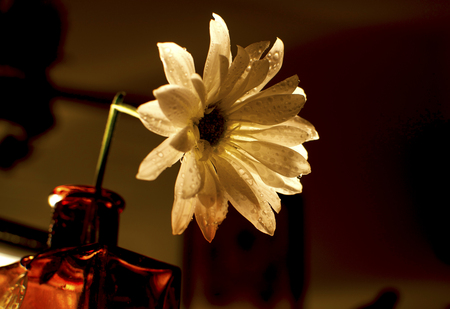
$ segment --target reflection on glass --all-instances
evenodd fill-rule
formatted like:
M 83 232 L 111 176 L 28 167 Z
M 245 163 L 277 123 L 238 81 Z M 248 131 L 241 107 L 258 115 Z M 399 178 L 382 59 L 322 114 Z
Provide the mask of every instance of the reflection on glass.
M 53 308 L 162 308 L 166 309 L 179 308 L 180 298 L 181 272 L 179 268 L 141 255 L 116 246 L 117 236 L 118 214 L 124 209 L 124 203 L 119 195 L 103 189 L 100 195 L 93 187 L 81 186 L 59 186 L 52 192 L 61 197 L 54 206 L 55 212 L 53 218 L 50 249 L 34 256 L 25 257 L 19 262 L 0 269 L 0 308 L 44 308 L 48 309 Z

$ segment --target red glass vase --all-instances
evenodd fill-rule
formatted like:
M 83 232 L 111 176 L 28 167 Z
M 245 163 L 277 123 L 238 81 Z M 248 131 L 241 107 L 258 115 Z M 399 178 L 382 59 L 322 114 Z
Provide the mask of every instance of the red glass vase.
M 117 242 L 119 215 L 124 208 L 124 201 L 119 195 L 107 190 L 96 191 L 94 187 L 86 186 L 58 186 L 48 200 L 55 207 L 49 240 L 50 249 L 34 256 L 26 257 L 19 262 L 0 269 L 0 308 L 22 309 L 37 308 L 53 309 L 60 308 L 88 309 L 99 308 L 160 308 L 165 309 L 180 308 L 181 272 L 179 268 L 118 247 Z

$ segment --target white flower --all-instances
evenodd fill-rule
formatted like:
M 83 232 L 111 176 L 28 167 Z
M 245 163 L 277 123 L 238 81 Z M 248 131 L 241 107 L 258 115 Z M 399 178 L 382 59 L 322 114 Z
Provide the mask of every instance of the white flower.
M 238 46 L 237 56 L 232 60 L 229 34 L 226 24 L 220 16 L 213 14 L 214 18 L 210 23 L 211 42 L 202 77 L 196 73 L 192 56 L 183 48 L 174 43 L 159 43 L 158 47 L 168 84 L 154 90 L 155 100 L 142 105 L 137 109 L 142 122 L 150 131 L 168 137 L 144 159 L 140 166 L 137 178 L 145 180 L 154 180 L 166 169 L 181 159 L 181 166 L 175 185 L 172 215 L 172 229 L 174 234 L 181 234 L 194 216 L 207 241 L 211 241 L 214 237 L 218 226 L 225 218 L 229 202 L 260 231 L 273 236 L 276 224 L 273 210 L 279 212 L 281 205 L 277 192 L 284 194 L 295 194 L 303 191 L 299 177 L 310 172 L 306 150 L 301 143 L 319 138 L 317 132 L 309 122 L 297 116 L 306 100 L 303 90 L 297 87 L 299 77 L 293 76 L 265 90 L 261 90 L 279 70 L 282 64 L 284 49 L 282 41 L 278 39 L 264 58 L 260 59 L 270 43 L 266 42 L 255 43 L 245 48 Z

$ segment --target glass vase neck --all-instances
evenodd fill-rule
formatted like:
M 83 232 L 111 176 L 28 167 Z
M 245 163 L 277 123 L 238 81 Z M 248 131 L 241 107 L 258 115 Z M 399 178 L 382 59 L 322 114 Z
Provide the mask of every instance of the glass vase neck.
M 49 198 L 50 205 L 54 208 L 52 222 L 50 226 L 48 244 L 51 249 L 80 246 L 94 243 L 98 243 L 110 246 L 117 246 L 118 235 L 119 217 L 125 206 L 124 200 L 117 194 L 111 191 L 105 189 L 99 190 L 92 186 L 70 185 L 63 185 L 55 188 Z

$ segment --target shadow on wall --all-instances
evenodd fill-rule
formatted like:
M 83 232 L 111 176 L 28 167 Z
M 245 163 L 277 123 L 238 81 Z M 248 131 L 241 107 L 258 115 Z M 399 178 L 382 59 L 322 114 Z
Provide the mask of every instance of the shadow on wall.
M 59 2 L 42 0 L 0 0 L 0 123 L 0 169 L 10 169 L 19 161 L 27 157 L 31 149 L 31 141 L 52 127 L 54 120 L 51 109 L 51 100 L 53 96 L 53 90 L 47 75 L 48 68 L 60 58 L 61 46 L 60 42 L 63 38 L 65 13 L 63 8 Z
M 426 236 L 436 255 L 441 261 L 450 265 L 450 225 L 448 221 L 450 214 L 447 189 L 450 185 L 449 168 L 450 109 L 447 107 L 450 99 L 450 64 L 449 51 L 450 27 L 446 22 L 424 23 L 390 25 L 367 29 L 361 29 L 313 43 L 287 52 L 287 61 L 298 59 L 295 63 L 285 63 L 283 74 L 296 73 L 305 80 L 299 84 L 305 88 L 309 99 L 304 110 L 300 114 L 314 123 L 322 139 L 307 146 L 311 154 L 310 161 L 314 172 L 304 179 L 307 187 L 310 180 L 322 184 L 321 188 L 338 197 L 352 194 L 337 203 L 349 203 L 360 211 L 363 206 L 369 208 L 378 201 L 377 210 L 386 216 L 393 214 L 419 223 L 419 232 Z M 402 223 L 394 218 L 384 218 L 387 227 L 392 224 L 402 228 Z M 358 219 L 339 214 L 342 226 Z M 363 195 L 370 192 L 376 196 Z M 359 198 L 362 203 L 356 205 Z
M 349 31 L 287 51 L 282 71 L 285 77 L 298 73 L 309 100 L 300 114 L 314 124 L 322 139 L 307 146 L 313 173 L 304 178 L 305 206 L 313 214 L 310 224 L 313 243 L 319 239 L 335 254 L 329 258 L 362 275 L 391 278 L 412 278 L 420 280 L 449 280 L 449 269 L 443 263 L 450 265 L 450 216 L 448 190 L 450 186 L 449 167 L 450 110 L 448 106 L 450 98 L 450 26 L 443 19 L 425 22 L 393 24 Z M 393 303 L 384 307 L 376 302 L 366 308 L 392 308 Z M 432 252 L 437 259 L 429 258 L 428 251 Z M 393 301 L 394 293 L 384 295 Z M 430 303 L 435 298 L 430 294 Z
M 414 205 L 417 210 L 419 221 L 423 229 L 425 235 L 437 257 L 450 266 L 450 212 L 448 192 L 450 185 L 450 164 L 449 160 L 450 156 L 450 150 L 448 146 L 450 135 L 450 123 L 443 119 L 434 119 L 431 114 L 429 119 L 424 119 L 423 123 L 417 123 L 412 126 L 413 131 L 407 145 L 405 163 L 406 174 L 411 195 L 414 200 Z M 418 164 L 423 165 L 423 168 L 418 168 Z
M 185 233 L 185 253 L 183 269 L 183 279 L 185 283 L 183 289 L 183 302 L 188 309 L 192 302 L 198 301 L 199 296 L 196 287 L 205 286 L 202 297 L 215 306 L 225 306 L 238 302 L 249 302 L 257 308 L 274 308 L 282 301 L 287 301 L 292 308 L 297 308 L 302 303 L 305 280 L 304 266 L 303 205 L 301 195 L 282 196 L 283 209 L 277 216 L 277 231 L 274 236 L 269 236 L 259 231 L 230 205 L 228 209 L 227 219 L 220 225 L 215 238 L 211 243 L 207 242 L 196 224 L 190 224 Z

